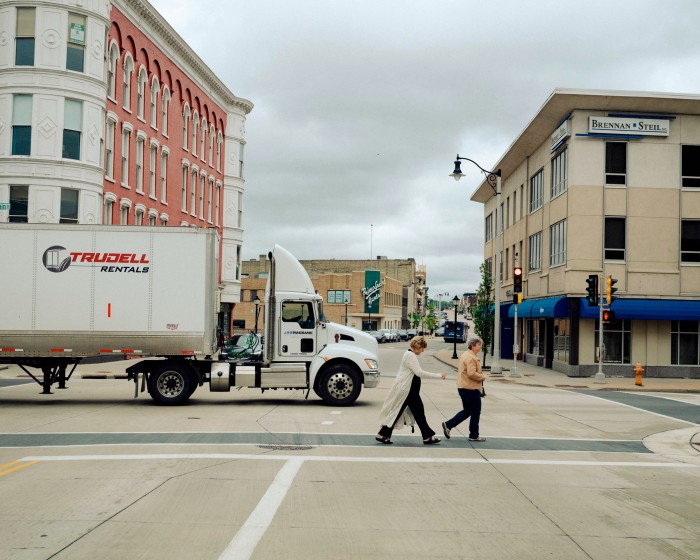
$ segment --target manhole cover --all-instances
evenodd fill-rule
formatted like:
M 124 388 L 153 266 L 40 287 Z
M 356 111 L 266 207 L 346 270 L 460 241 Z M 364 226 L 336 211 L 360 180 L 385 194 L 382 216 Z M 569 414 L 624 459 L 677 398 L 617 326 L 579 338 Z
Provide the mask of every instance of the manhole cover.
M 314 446 L 306 445 L 301 445 L 279 444 L 262 444 L 257 446 L 262 449 L 273 450 L 296 451 L 310 450 Z

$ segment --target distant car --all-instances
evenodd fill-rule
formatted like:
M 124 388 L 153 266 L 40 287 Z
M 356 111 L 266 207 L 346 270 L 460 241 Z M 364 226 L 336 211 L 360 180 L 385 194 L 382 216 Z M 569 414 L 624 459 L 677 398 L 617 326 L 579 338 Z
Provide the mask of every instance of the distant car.
M 374 337 L 377 341 L 379 344 L 386 342 L 386 339 L 384 335 L 381 331 L 367 331 L 367 335 L 368 334 Z
M 400 342 L 402 340 L 401 335 L 399 330 L 395 329 L 394 329 L 391 331 L 393 335 L 396 342 Z
M 392 331 L 388 329 L 380 329 L 379 332 L 383 334 L 384 337 L 386 342 L 393 342 L 395 341 L 395 337 Z
M 262 336 L 254 333 L 244 333 L 235 335 L 228 339 L 222 347 L 219 355 L 221 360 L 240 360 L 256 358 L 262 356 Z
M 439 327 L 435 329 L 434 334 L 437 337 L 443 337 L 444 335 L 444 327 Z
M 400 339 L 401 341 L 405 341 L 409 339 L 408 331 L 406 329 L 402 329 L 398 331 L 399 333 Z
M 408 340 L 410 340 L 414 337 L 418 335 L 418 333 L 417 329 L 409 329 L 407 330 L 408 336 Z

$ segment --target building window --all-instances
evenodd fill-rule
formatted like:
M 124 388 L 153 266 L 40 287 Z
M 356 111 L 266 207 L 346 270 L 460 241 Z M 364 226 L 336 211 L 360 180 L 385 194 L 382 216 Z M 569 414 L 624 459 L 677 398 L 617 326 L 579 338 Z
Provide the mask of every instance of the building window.
M 207 210 L 207 220 L 209 224 L 213 223 L 212 218 L 213 203 L 214 187 L 214 179 L 210 178 L 208 182 Z
M 220 224 L 220 217 L 219 219 L 220 212 L 221 190 L 222 186 L 221 183 L 217 182 L 216 187 L 215 211 L 215 225 L 218 227 Z
M 197 156 L 197 133 L 199 126 L 199 117 L 197 112 L 195 110 L 193 117 L 191 143 L 191 149 L 193 156 Z
M 558 266 L 566 263 L 567 245 L 567 224 L 566 219 L 555 224 L 550 227 L 550 266 Z
M 85 44 L 86 20 L 85 16 L 69 13 L 68 16 L 68 35 L 67 48 L 66 69 L 79 72 L 84 72 Z
M 204 218 L 204 200 L 205 188 L 206 176 L 203 172 L 200 176 L 199 199 L 199 218 L 203 220 Z
M 158 145 L 151 142 L 149 153 L 149 196 L 154 199 L 156 198 L 156 173 L 157 155 Z
M 31 95 L 13 95 L 12 140 L 11 155 L 24 155 L 29 156 L 31 153 L 31 137 L 32 105 L 33 99 Z
M 551 161 L 551 194 L 550 198 L 553 198 L 567 190 L 567 150 L 565 149 L 555 156 Z
M 137 134 L 136 147 L 136 193 L 143 193 L 143 176 L 144 154 L 144 147 L 145 139 Z
M 188 145 L 188 130 L 190 115 L 190 107 L 186 104 L 183 111 L 183 128 L 182 132 L 183 142 L 183 149 L 187 151 Z
M 130 112 L 131 79 L 134 67 L 133 66 L 133 61 L 130 55 L 126 54 L 124 61 L 123 86 L 123 108 Z
M 541 270 L 541 251 L 542 247 L 541 238 L 541 232 L 539 232 L 529 237 L 529 271 L 537 271 Z
M 69 223 L 78 224 L 78 211 L 79 191 L 76 189 L 66 189 L 61 189 L 60 214 L 60 219 L 59 223 Z
M 222 151 L 223 137 L 221 133 L 218 133 L 217 138 L 217 160 L 216 167 L 217 171 L 221 171 L 221 159 Z
M 70 99 L 65 99 L 64 125 L 63 138 L 62 157 L 69 159 L 79 160 L 80 158 L 82 119 L 82 102 Z
M 237 194 L 237 203 L 238 210 L 237 225 L 238 229 L 243 227 L 243 193 L 239 191 Z
M 117 44 L 112 44 L 110 48 L 108 66 L 108 71 L 107 94 L 110 99 L 115 99 L 116 91 L 116 73 L 117 61 L 119 57 L 119 50 Z
M 124 204 L 122 204 L 120 208 L 120 225 L 128 225 L 129 206 Z
M 169 217 L 165 214 L 161 214 L 160 217 L 160 226 L 167 226 L 168 218 Z
M 215 130 L 213 125 L 211 125 L 209 131 L 209 153 L 208 158 L 209 164 L 212 168 L 214 165 L 214 144 L 216 136 L 215 135 Z
M 488 242 L 492 240 L 493 236 L 493 214 L 489 214 L 485 219 L 485 241 Z
M 10 186 L 10 199 L 9 222 L 20 223 L 28 223 L 28 186 Z
M 681 263 L 700 263 L 700 220 L 681 220 Z
M 603 338 L 604 352 L 603 363 L 617 363 L 630 364 L 631 336 L 631 321 L 620 319 L 604 325 L 603 334 Z M 599 321 L 596 319 L 595 324 L 594 347 L 597 348 L 599 337 Z
M 150 103 L 150 126 L 157 130 L 157 109 L 158 97 L 160 88 L 158 80 L 154 75 L 151 86 Z
M 161 155 L 161 165 L 160 188 L 160 192 L 161 194 L 160 199 L 163 204 L 167 204 L 167 173 L 168 157 L 169 153 L 165 150 L 162 150 Z
M 626 185 L 626 159 L 627 144 L 623 142 L 606 142 L 605 147 L 606 151 L 605 172 L 605 183 L 608 185 Z
M 137 118 L 144 120 L 145 91 L 147 80 L 147 74 L 145 68 L 141 67 L 139 71 L 138 81 L 137 86 Z
M 560 319 L 554 318 L 554 325 L 553 352 L 553 359 L 556 361 L 568 364 L 569 360 L 570 340 L 570 319 Z
M 104 204 L 104 211 L 103 224 L 108 225 L 113 225 L 113 214 L 114 202 L 113 200 L 105 199 Z
M 34 66 L 35 40 L 35 8 L 18 7 L 17 11 L 15 47 L 15 66 Z
M 168 114 L 170 101 L 171 99 L 169 89 L 165 86 L 164 86 L 162 98 L 161 109 L 161 126 L 163 135 L 166 136 L 168 135 Z
M 624 261 L 626 257 L 625 253 L 626 245 L 626 219 L 623 217 L 605 217 L 605 239 L 604 256 L 605 260 L 620 260 Z
M 700 322 L 692 321 L 671 321 L 671 365 L 692 365 L 696 366 L 700 365 Z
M 114 176 L 114 151 L 115 141 L 116 121 L 109 117 L 107 118 L 107 128 L 105 142 L 105 177 L 113 180 Z
M 543 168 L 530 178 L 530 214 L 543 206 Z
M 187 214 L 187 181 L 189 173 L 189 167 L 185 164 L 183 164 L 182 171 L 182 181 L 181 190 L 182 204 L 181 211 Z
M 137 207 L 135 211 L 135 225 L 139 226 L 143 225 L 144 209 L 140 208 Z
M 129 158 L 130 148 L 131 130 L 127 128 L 122 128 L 122 143 L 121 166 L 121 185 L 129 189 Z
M 682 145 L 682 186 L 695 188 L 700 187 L 700 146 L 696 145 Z
M 148 225 L 151 226 L 155 226 L 156 224 L 157 214 L 149 212 Z
M 206 144 L 207 130 L 208 130 L 207 126 L 207 122 L 204 117 L 202 120 L 201 132 L 200 145 L 200 156 L 202 161 L 206 163 Z
M 193 167 L 191 173 L 191 182 L 190 205 L 190 214 L 196 217 L 196 194 L 197 184 L 198 168 Z

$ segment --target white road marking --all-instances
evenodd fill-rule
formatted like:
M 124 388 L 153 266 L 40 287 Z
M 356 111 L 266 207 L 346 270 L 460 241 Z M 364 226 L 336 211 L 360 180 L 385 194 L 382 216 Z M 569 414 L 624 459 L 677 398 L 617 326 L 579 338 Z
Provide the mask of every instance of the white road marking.
M 272 521 L 279 507 L 283 501 L 294 479 L 304 462 L 304 458 L 294 457 L 287 460 L 254 510 L 224 551 L 218 560 L 246 560 L 251 557 L 258 543 L 261 539 Z
M 323 425 L 331 425 L 335 423 L 336 422 L 332 421 L 327 420 L 320 423 Z
M 20 461 L 101 461 L 124 460 L 176 460 L 189 459 L 246 460 L 309 461 L 388 463 L 443 463 L 476 464 L 546 465 L 561 466 L 599 466 L 632 467 L 685 468 L 700 468 L 700 465 L 674 462 L 638 461 L 555 460 L 486 458 L 416 457 L 362 457 L 340 456 L 312 456 L 302 457 L 291 455 L 247 454 L 204 453 L 202 454 L 133 454 L 125 455 L 27 456 Z

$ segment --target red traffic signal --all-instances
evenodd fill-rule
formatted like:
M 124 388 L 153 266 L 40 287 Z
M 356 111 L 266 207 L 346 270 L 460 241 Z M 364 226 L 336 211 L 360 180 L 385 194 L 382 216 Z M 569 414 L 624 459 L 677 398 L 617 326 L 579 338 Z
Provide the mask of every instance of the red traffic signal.
M 519 265 L 513 268 L 513 280 L 514 278 L 513 291 L 515 293 L 522 293 L 522 269 Z
M 615 311 L 611 310 L 603 310 L 602 314 L 604 323 L 610 323 L 615 321 Z

